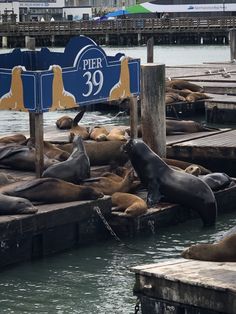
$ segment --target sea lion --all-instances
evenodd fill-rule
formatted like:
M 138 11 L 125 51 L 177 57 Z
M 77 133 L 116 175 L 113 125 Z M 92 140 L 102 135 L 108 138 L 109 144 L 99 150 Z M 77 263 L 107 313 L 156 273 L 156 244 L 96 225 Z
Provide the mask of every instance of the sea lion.
M 0 138 L 0 145 L 4 144 L 4 145 L 12 143 L 16 143 L 21 144 L 25 142 L 26 141 L 26 137 L 22 134 L 18 133 L 20 134 L 17 134 L 6 136 Z
M 166 135 L 180 134 L 183 133 L 193 133 L 209 131 L 215 131 L 220 129 L 218 128 L 212 127 L 208 127 L 203 124 L 200 123 L 193 120 L 183 120 L 172 118 L 166 118 Z M 141 126 L 138 126 L 138 137 L 142 137 L 142 130 Z M 126 128 L 125 130 L 130 137 L 130 128 Z
M 6 215 L 15 214 L 13 215 L 22 214 L 33 214 L 37 212 L 39 210 L 27 199 L 19 197 L 15 197 L 6 195 L 4 195 L 0 193 L 0 214 L 2 215 Z
M 171 92 L 167 92 L 165 95 L 165 104 L 170 104 L 174 102 L 184 102 L 186 101 L 185 97 L 182 96 L 176 93 Z
M 54 144 L 53 144 L 48 141 L 43 141 L 44 154 L 50 159 L 52 159 L 60 161 L 64 161 L 68 159 L 70 155 L 69 153 L 59 148 Z M 34 143 L 30 137 L 27 141 L 26 145 L 29 147 L 33 147 L 35 146 Z
M 210 226 L 215 224 L 217 215 L 217 203 L 214 194 L 208 185 L 197 177 L 190 174 L 175 170 L 170 167 L 141 140 L 130 139 L 127 143 L 123 145 L 123 149 L 128 155 L 134 168 L 144 187 L 146 187 L 148 191 L 147 198 L 147 202 L 149 206 L 153 206 L 159 202 L 164 197 L 166 201 L 182 205 L 188 209 L 192 209 L 196 211 L 202 219 L 204 226 Z
M 118 181 L 108 177 L 100 177 L 98 180 L 98 182 L 90 183 L 89 182 L 89 186 L 90 186 L 101 192 L 106 195 L 111 195 L 115 193 L 116 192 L 129 192 L 132 186 L 132 184 L 134 180 L 134 174 L 133 170 L 130 170 L 122 180 Z M 88 185 L 88 183 L 86 183 L 84 184 Z
M 74 136 L 79 136 L 84 140 L 90 139 L 89 138 L 89 127 L 85 127 L 85 126 L 78 125 L 79 122 L 82 118 L 83 117 L 86 110 L 84 107 L 83 110 L 82 108 L 78 114 L 77 114 L 73 120 L 71 129 L 69 137 L 69 141 L 72 142 L 74 138 Z
M 198 122 L 191 120 L 181 120 L 172 118 L 168 118 L 167 120 L 166 118 L 166 133 L 167 135 L 179 133 L 193 133 L 207 131 L 212 131 L 219 130 L 218 128 L 208 127 Z
M 194 92 L 190 93 L 190 94 L 186 96 L 186 100 L 188 103 L 192 103 L 198 101 L 198 100 L 207 99 L 211 98 L 211 97 L 204 93 L 197 92 Z
M 108 139 L 106 140 L 112 141 L 110 140 L 115 141 L 125 141 L 127 140 L 125 136 L 125 130 L 117 127 L 114 128 L 113 127 L 109 133 L 106 138 Z
M 10 175 L 5 173 L 0 173 L 0 186 L 1 186 L 13 183 L 19 180 L 17 180 L 17 179 Z
M 52 203 L 68 202 L 84 200 L 95 200 L 104 196 L 101 192 L 97 191 L 91 187 L 89 187 L 78 185 L 59 179 L 55 178 L 41 178 L 39 179 L 34 179 L 27 182 L 18 184 L 14 184 L 1 188 L 1 192 L 5 195 L 23 197 L 33 202 L 41 203 L 45 204 Z
M 167 158 L 163 158 L 163 159 L 169 166 L 173 166 L 178 167 L 184 170 L 188 167 L 194 166 L 193 165 L 193 164 L 186 161 L 179 160 L 175 159 Z M 199 167 L 202 175 L 205 174 L 211 173 L 212 172 L 208 169 L 198 164 L 195 164 L 196 167 Z M 189 170 L 190 172 L 190 169 Z
M 203 175 L 199 175 L 198 177 L 208 185 L 213 191 L 218 191 L 227 188 L 227 187 L 235 185 L 235 183 L 232 178 L 230 178 L 227 174 L 223 173 L 215 172 L 214 173 Z
M 9 145 L 2 147 L 0 147 L 0 164 L 11 168 L 12 169 L 30 171 L 34 171 L 35 169 L 35 150 L 33 147 L 23 146 L 16 144 L 9 144 Z M 55 164 L 59 162 L 58 161 L 54 159 L 49 159 L 45 154 L 44 156 L 44 169 L 45 169 L 50 166 Z
M 174 80 L 170 80 L 166 81 L 166 86 L 169 87 L 176 89 L 182 90 L 185 89 L 189 90 L 193 92 L 203 92 L 203 87 L 193 83 L 191 83 L 185 80 L 181 79 L 172 79 Z
M 186 98 L 186 96 L 190 94 L 191 92 L 192 94 L 192 91 L 187 89 L 179 90 L 180 89 L 175 89 L 168 87 L 166 87 L 166 93 L 173 93 L 178 94 L 183 97 Z
M 67 160 L 58 163 L 49 167 L 42 173 L 42 177 L 50 177 L 57 178 L 74 183 L 80 183 L 84 179 L 90 177 L 90 164 L 89 159 L 84 146 L 82 138 L 78 136 L 76 136 L 73 142 L 73 150 L 71 154 Z
M 231 233 L 233 234 L 227 234 L 219 241 L 215 243 L 209 244 L 208 243 L 200 244 L 193 245 L 183 251 L 181 254 L 182 257 L 187 259 L 191 259 L 207 261 L 222 262 L 236 262 L 236 233 Z
M 100 126 L 96 126 L 91 130 L 89 135 L 90 139 L 97 141 L 106 141 L 107 139 L 107 135 L 109 134 L 108 130 L 104 127 Z
M 145 201 L 139 197 L 133 194 L 127 193 L 117 192 L 112 195 L 112 205 L 116 207 L 112 210 L 115 211 L 123 211 L 128 215 L 134 217 L 136 217 L 143 214 L 147 211 L 147 205 Z
M 56 124 L 57 128 L 64 130 L 69 129 L 73 128 L 72 127 L 73 122 L 73 118 L 70 117 L 65 115 L 66 116 L 63 116 L 58 119 L 57 118 Z
M 196 176 L 199 176 L 201 173 L 201 168 L 197 165 L 193 164 L 189 166 L 184 170 L 187 174 L 188 173 Z

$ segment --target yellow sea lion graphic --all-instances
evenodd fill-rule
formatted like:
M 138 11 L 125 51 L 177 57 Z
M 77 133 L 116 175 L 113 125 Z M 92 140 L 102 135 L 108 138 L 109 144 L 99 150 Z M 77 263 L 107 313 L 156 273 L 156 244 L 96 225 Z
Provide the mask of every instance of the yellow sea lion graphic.
M 0 99 L 0 109 L 13 110 L 23 111 L 27 111 L 29 110 L 24 107 L 23 86 L 21 75 L 23 68 L 20 66 L 14 66 L 12 70 L 11 84 L 9 92 L 3 95 Z
M 53 64 L 52 69 L 54 76 L 53 75 L 52 91 L 52 105 L 50 109 L 48 110 L 53 111 L 59 109 L 64 109 L 77 107 L 76 101 L 74 95 L 64 89 L 64 87 L 62 75 L 62 68 L 58 65 L 54 65 Z
M 133 95 L 131 94 L 130 89 L 130 75 L 128 63 L 129 58 L 127 57 L 123 57 L 121 60 L 121 64 L 120 77 L 118 83 L 117 83 L 111 88 L 109 98 L 110 101 L 115 100 L 117 100 L 121 98 L 127 98 Z

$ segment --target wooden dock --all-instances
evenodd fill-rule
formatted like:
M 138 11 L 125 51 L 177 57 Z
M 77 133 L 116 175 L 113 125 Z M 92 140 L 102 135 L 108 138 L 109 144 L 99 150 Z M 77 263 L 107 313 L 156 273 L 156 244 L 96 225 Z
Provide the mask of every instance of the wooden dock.
M 173 79 L 183 79 L 202 86 L 206 94 L 207 92 L 211 98 L 204 101 L 206 122 L 211 123 L 225 124 L 236 123 L 236 62 L 220 62 L 218 63 L 205 63 L 200 65 L 176 66 L 166 67 L 166 77 Z M 183 111 L 183 109 L 177 107 L 176 111 Z M 193 115 L 194 111 L 192 111 Z
M 134 294 L 141 300 L 142 314 L 167 314 L 171 313 L 176 314 L 220 314 L 236 314 L 236 263 L 225 263 L 211 262 L 187 260 L 180 258 L 156 264 L 144 265 L 131 268 L 131 270 L 135 275 Z

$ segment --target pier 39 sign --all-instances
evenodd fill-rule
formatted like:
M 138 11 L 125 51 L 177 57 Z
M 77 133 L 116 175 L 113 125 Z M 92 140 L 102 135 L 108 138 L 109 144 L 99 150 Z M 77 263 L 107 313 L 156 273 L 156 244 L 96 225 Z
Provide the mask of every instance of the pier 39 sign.
M 44 112 L 56 110 L 67 109 L 90 104 L 128 98 L 140 94 L 140 60 L 130 58 L 121 53 L 119 53 L 114 56 L 107 56 L 103 49 L 88 37 L 80 36 L 71 39 L 63 52 L 51 52 L 48 48 L 43 48 L 39 51 L 22 51 L 19 49 L 15 49 L 10 53 L 2 54 L 0 60 L 0 109 L 5 110 L 14 110 L 36 112 Z

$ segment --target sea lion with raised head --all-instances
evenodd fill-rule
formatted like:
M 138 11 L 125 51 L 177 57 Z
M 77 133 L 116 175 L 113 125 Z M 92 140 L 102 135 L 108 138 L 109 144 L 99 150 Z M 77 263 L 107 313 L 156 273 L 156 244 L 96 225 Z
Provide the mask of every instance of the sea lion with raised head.
M 164 198 L 166 201 L 179 204 L 188 209 L 192 209 L 196 211 L 202 219 L 204 226 L 210 226 L 215 224 L 217 215 L 217 205 L 215 197 L 212 191 L 208 185 L 197 177 L 187 173 L 175 170 L 170 167 L 141 140 L 131 139 L 123 145 L 123 149 L 128 155 L 134 168 L 144 187 L 148 189 L 147 202 L 149 206 L 153 206 L 158 203 Z
M 143 214 L 147 211 L 147 205 L 145 201 L 139 197 L 133 194 L 127 193 L 117 192 L 112 195 L 112 205 L 116 207 L 115 208 L 111 210 L 116 211 L 123 211 L 128 215 L 134 217 L 136 217 Z
M 60 179 L 54 178 L 42 178 L 38 179 L 34 179 L 20 184 L 14 184 L 6 186 L 0 189 L 0 192 L 6 195 L 26 198 L 32 202 L 42 203 L 44 204 L 51 203 L 70 202 L 74 201 L 91 200 L 95 200 L 103 197 L 103 194 L 91 187 L 88 187 L 75 184 Z
M 38 210 L 29 200 L 21 197 L 16 197 L 5 195 L 4 195 L 0 193 L 0 214 L 3 215 L 8 215 L 12 214 L 16 215 L 21 214 L 33 214 L 37 212 Z
M 84 146 L 83 140 L 80 136 L 76 136 L 73 142 L 73 150 L 71 154 L 67 160 L 58 163 L 49 167 L 43 172 L 42 177 L 50 177 L 57 178 L 74 183 L 80 183 L 84 179 L 90 177 L 90 162 Z

